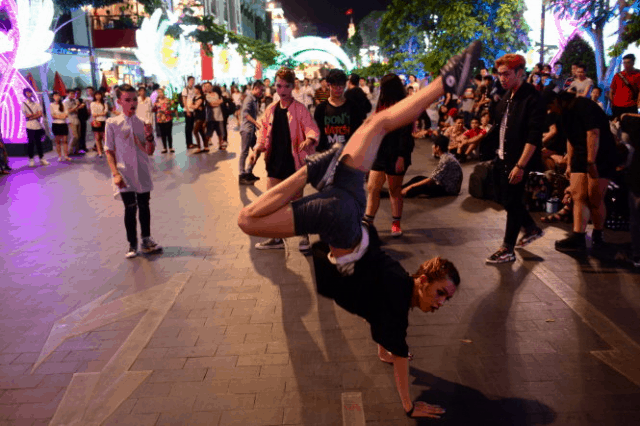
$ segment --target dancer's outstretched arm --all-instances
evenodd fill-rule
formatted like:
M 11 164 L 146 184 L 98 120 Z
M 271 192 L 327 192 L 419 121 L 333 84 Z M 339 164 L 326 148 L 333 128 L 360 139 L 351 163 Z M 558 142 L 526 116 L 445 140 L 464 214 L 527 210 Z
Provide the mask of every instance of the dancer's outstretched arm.
M 351 167 L 365 172 L 369 171 L 375 159 L 382 140 L 387 133 L 402 127 L 412 124 L 426 109 L 430 105 L 444 94 L 444 89 L 441 77 L 438 77 L 430 84 L 412 96 L 408 97 L 388 108 L 369 117 L 350 138 L 345 147 L 340 161 Z

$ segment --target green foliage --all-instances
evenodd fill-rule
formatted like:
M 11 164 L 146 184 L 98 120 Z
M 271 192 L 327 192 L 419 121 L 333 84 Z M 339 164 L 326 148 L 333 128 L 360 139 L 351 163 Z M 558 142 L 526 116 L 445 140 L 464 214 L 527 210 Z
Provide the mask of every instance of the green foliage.
M 574 36 L 568 43 L 559 60 L 563 67 L 563 70 L 570 70 L 573 63 L 580 63 L 586 65 L 586 75 L 590 78 L 597 84 L 598 78 L 597 80 L 596 60 L 595 53 L 590 44 L 578 36 Z
M 352 72 L 358 74 L 361 78 L 377 77 L 381 77 L 391 72 L 392 68 L 390 64 L 374 63 L 367 67 L 354 69 Z
M 529 44 L 528 27 L 522 16 L 525 9 L 524 0 L 503 1 L 499 0 L 451 0 L 444 2 L 437 0 L 419 0 L 408 2 L 401 0 L 393 0 L 382 20 L 379 30 L 381 46 L 385 55 L 389 57 L 393 69 L 398 72 L 421 74 L 421 71 L 435 72 L 440 69 L 449 58 L 477 39 L 484 41 L 483 59 L 489 63 L 505 53 L 526 50 Z
M 342 47 L 346 54 L 351 58 L 356 58 L 356 62 L 359 62 L 360 54 L 360 50 L 363 45 L 363 40 L 358 27 L 356 27 L 356 32 L 352 37 L 348 39 Z
M 609 57 L 616 57 L 622 55 L 629 46 L 633 44 L 638 47 L 640 39 L 640 16 L 637 14 L 629 14 L 624 23 L 624 29 L 620 35 L 620 39 L 615 45 L 610 48 L 609 53 Z
M 59 10 L 66 12 L 76 9 L 81 7 L 90 5 L 96 8 L 117 4 L 122 2 L 122 0 L 54 0 L 53 2 L 55 7 Z
M 363 46 L 367 47 L 372 46 L 380 46 L 379 28 L 380 28 L 385 11 L 372 11 L 358 23 L 358 31 L 361 35 L 363 43 Z

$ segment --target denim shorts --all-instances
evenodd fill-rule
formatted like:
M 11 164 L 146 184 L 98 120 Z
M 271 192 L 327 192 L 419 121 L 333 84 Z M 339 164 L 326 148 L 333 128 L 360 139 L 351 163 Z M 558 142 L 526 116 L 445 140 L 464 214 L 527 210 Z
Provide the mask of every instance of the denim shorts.
M 362 235 L 362 221 L 366 205 L 366 198 L 364 186 L 365 172 L 338 163 L 333 183 L 322 191 L 292 202 L 295 231 L 296 235 L 318 234 L 323 241 L 333 247 L 345 249 L 352 248 L 360 242 Z

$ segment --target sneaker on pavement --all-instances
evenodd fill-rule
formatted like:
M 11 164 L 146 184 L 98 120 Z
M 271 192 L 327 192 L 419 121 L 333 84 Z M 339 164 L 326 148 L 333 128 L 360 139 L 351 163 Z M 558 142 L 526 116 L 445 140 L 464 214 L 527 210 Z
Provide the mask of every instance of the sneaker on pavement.
M 452 57 L 440 71 L 445 92 L 455 94 L 461 96 L 470 79 L 470 74 L 477 63 L 482 50 L 482 45 L 480 41 L 474 41 L 460 54 Z
M 516 258 L 514 253 L 506 248 L 502 247 L 499 250 L 486 259 L 486 263 L 491 264 L 499 264 L 503 263 L 514 262 Z
M 146 254 L 162 252 L 162 247 L 157 244 L 151 237 L 145 237 L 142 242 L 141 249 L 142 252 Z
M 310 250 L 311 244 L 310 246 L 309 236 L 307 235 L 303 235 L 305 236 L 302 236 L 299 242 L 299 250 L 302 252 Z
M 46 159 L 42 158 L 40 158 L 40 164 L 44 166 L 48 166 L 49 164 L 49 163 Z
M 331 148 L 326 151 L 308 156 L 304 159 L 307 166 L 307 182 L 311 184 L 314 188 L 321 192 L 324 187 L 332 184 L 338 162 L 344 147 L 342 144 L 336 143 Z
M 32 159 L 29 159 L 29 167 L 33 167 L 35 166 L 35 162 L 34 159 L 30 158 Z
M 394 237 L 399 237 L 403 235 L 402 229 L 401 229 L 399 221 L 395 221 L 392 223 L 391 232 L 391 236 Z
M 250 180 L 255 182 L 256 181 L 260 180 L 260 177 L 258 177 L 251 172 L 249 173 L 247 173 L 247 178 Z
M 133 258 L 137 256 L 137 248 L 133 246 L 130 246 L 127 251 L 125 255 L 125 258 L 129 259 Z
M 283 240 L 278 238 L 271 238 L 259 243 L 256 243 L 255 248 L 259 250 L 280 249 L 284 249 L 285 246 Z
M 536 229 L 530 232 L 525 232 L 525 233 L 521 239 L 516 243 L 516 247 L 519 248 L 523 248 L 525 247 L 534 241 L 540 238 L 544 235 L 544 231 L 540 228 L 536 228 Z
M 254 181 L 250 179 L 247 175 L 248 174 L 244 174 L 239 176 L 239 184 L 242 185 L 251 185 L 255 182 Z
M 573 233 L 570 236 L 562 240 L 555 241 L 555 250 L 562 252 L 575 252 L 582 251 L 586 250 L 585 234 Z

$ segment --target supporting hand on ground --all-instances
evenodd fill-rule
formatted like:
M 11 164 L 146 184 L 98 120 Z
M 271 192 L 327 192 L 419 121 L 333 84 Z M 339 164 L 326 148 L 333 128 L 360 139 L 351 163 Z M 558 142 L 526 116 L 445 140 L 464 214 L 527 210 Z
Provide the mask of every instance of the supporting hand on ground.
M 433 405 L 420 401 L 415 401 L 413 411 L 410 416 L 411 417 L 415 418 L 419 417 L 440 418 L 442 414 L 443 414 L 447 411 L 441 407 L 437 405 Z

